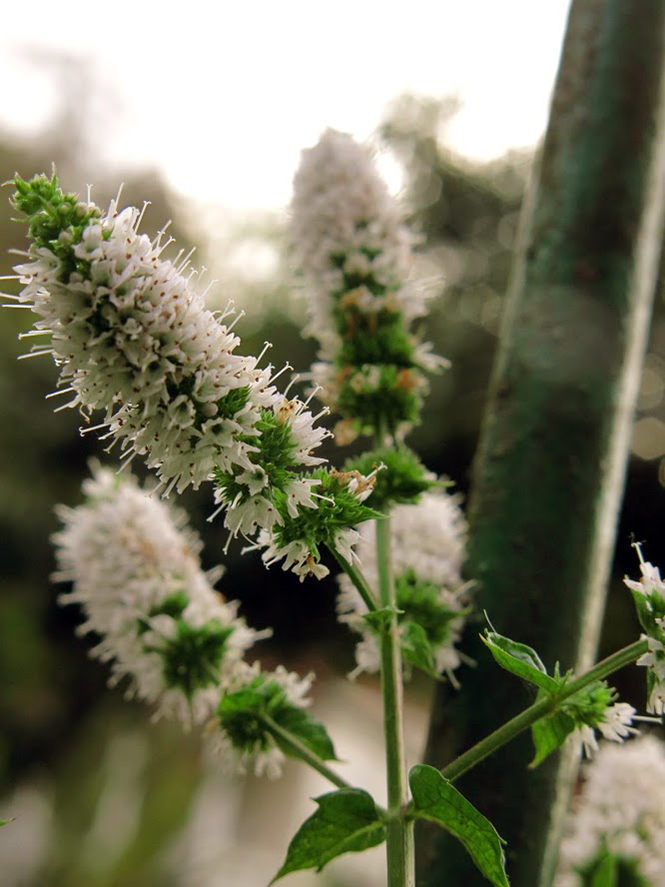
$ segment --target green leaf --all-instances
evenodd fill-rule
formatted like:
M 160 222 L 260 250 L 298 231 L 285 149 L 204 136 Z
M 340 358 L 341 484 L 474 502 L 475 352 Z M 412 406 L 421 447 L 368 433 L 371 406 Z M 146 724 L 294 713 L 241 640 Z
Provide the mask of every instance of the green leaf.
M 585 874 L 583 882 L 586 887 L 617 887 L 618 881 L 618 862 L 617 857 L 607 851 L 593 867 L 594 868 Z
M 385 825 L 381 822 L 373 798 L 364 791 L 357 789 L 343 789 L 320 796 L 314 800 L 319 806 L 316 812 L 304 822 L 290 843 L 285 861 L 271 883 L 294 871 L 313 868 L 319 871 L 332 859 L 347 852 L 359 852 L 381 844 L 385 839 Z
M 273 719 L 282 727 L 290 732 L 305 746 L 323 760 L 337 760 L 333 744 L 324 726 L 312 718 L 307 711 L 294 706 L 283 708 L 279 711 L 272 714 Z M 276 734 L 272 734 L 275 742 L 286 755 L 292 757 L 297 757 L 289 743 Z
M 423 627 L 414 622 L 407 622 L 402 625 L 401 638 L 403 659 L 436 679 L 441 679 L 436 667 L 434 654 L 426 632 Z
M 547 674 L 547 670 L 535 650 L 528 646 L 514 641 L 493 631 L 486 630 L 485 635 L 480 638 L 489 649 L 497 663 L 506 670 L 529 682 L 538 686 L 547 691 L 553 692 L 559 688 L 559 682 Z
M 535 747 L 535 756 L 528 766 L 532 769 L 539 765 L 543 760 L 562 745 L 568 736 L 572 733 L 576 726 L 574 718 L 562 711 L 556 711 L 541 718 L 531 726 L 532 739 Z
M 336 760 L 334 747 L 324 727 L 316 721 L 304 710 L 294 705 L 289 701 L 283 688 L 268 674 L 259 674 L 247 686 L 223 695 L 217 708 L 217 716 L 221 727 L 237 749 L 251 753 L 269 748 L 274 741 L 289 757 L 299 757 L 297 750 L 283 737 L 270 727 L 270 721 L 292 734 L 299 742 L 324 760 Z
M 498 834 L 491 823 L 435 768 L 422 764 L 414 767 L 409 774 L 409 779 L 416 816 L 437 823 L 461 841 L 484 876 L 498 887 L 508 887 L 509 883 L 505 871 L 504 841 Z
M 0 820 L 0 827 L 4 826 L 14 821 L 15 817 L 11 817 L 10 819 Z

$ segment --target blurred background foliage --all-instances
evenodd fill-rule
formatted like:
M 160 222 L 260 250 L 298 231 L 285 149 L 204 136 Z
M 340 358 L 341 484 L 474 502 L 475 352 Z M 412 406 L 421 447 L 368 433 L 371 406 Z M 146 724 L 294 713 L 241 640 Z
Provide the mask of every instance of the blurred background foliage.
M 106 670 L 86 657 L 89 641 L 76 640 L 77 609 L 59 607 L 49 576 L 54 564 L 49 539 L 56 528 L 55 503 L 77 504 L 88 458 L 104 453 L 92 435 L 80 437 L 78 416 L 43 399 L 54 387 L 56 373 L 50 359 L 15 360 L 28 349 L 16 337 L 33 322 L 26 310 L 4 310 L 0 316 L 0 570 L 3 582 L 0 603 L 0 817 L 19 817 L 0 831 L 0 869 L 5 887 L 112 887 L 251 885 L 271 877 L 290 834 L 309 811 L 301 788 L 311 795 L 326 788 L 301 782 L 297 802 L 293 768 L 288 768 L 277 817 L 273 815 L 275 786 L 227 780 L 201 751 L 200 740 L 164 723 L 148 728 L 149 714 L 106 688 Z M 422 424 L 409 440 L 431 469 L 451 477 L 462 494 L 467 492 L 531 156 L 515 153 L 487 165 L 473 165 L 446 149 L 446 126 L 456 111 L 455 100 L 434 101 L 403 95 L 390 109 L 376 141 L 402 168 L 404 209 L 423 239 L 415 270 L 435 292 L 423 333 L 453 365 L 433 381 Z M 295 285 L 289 255 L 286 215 L 268 212 L 238 219 L 215 207 L 185 204 L 151 170 L 135 173 L 97 169 L 86 144 L 86 111 L 91 101 L 83 71 L 60 65 L 62 109 L 52 128 L 27 142 L 0 131 L 0 180 L 57 168 L 64 189 L 82 192 L 94 180 L 93 199 L 103 207 L 124 180 L 123 204 L 150 202 L 143 229 L 153 233 L 170 219 L 179 247 L 197 246 L 197 258 L 219 282 L 209 293 L 215 308 L 232 299 L 248 313 L 238 326 L 246 353 L 256 353 L 267 338 L 273 343 L 270 362 L 306 371 L 315 355 L 314 343 L 300 337 L 306 294 Z M 267 573 L 253 555 L 240 556 L 240 543 L 222 555 L 227 536 L 220 523 L 206 524 L 211 507 L 210 488 L 184 496 L 182 501 L 205 540 L 205 566 L 224 560 L 228 569 L 220 587 L 228 596 L 241 599 L 244 616 L 257 628 L 272 626 L 276 634 L 256 653 L 268 667 L 282 661 L 293 670 L 318 672 L 317 712 L 328 711 L 341 758 L 373 760 L 381 732 L 379 704 L 370 678 L 348 689 L 343 677 L 353 666 L 353 639 L 337 627 L 334 615 L 335 581 L 301 584 L 275 567 Z M 625 502 L 619 529 L 615 573 L 603 640 L 604 651 L 633 639 L 638 627 L 620 577 L 638 572 L 630 536 L 645 541 L 645 556 L 656 563 L 664 562 L 665 472 L 665 315 L 660 289 L 640 399 Z M 383 852 L 378 850 L 363 870 L 360 859 L 335 863 L 321 881 L 306 873 L 291 877 L 292 884 L 381 884 Z M 0 274 L 11 274 L 12 248 L 25 248 L 25 233 L 6 206 L 0 216 Z M 412 752 L 417 757 L 425 723 L 428 687 L 414 685 Z M 615 681 L 627 700 L 643 710 L 642 676 L 632 670 Z M 342 703 L 356 714 L 344 727 Z M 338 463 L 353 450 L 327 453 Z M 250 837 L 258 816 L 261 840 Z

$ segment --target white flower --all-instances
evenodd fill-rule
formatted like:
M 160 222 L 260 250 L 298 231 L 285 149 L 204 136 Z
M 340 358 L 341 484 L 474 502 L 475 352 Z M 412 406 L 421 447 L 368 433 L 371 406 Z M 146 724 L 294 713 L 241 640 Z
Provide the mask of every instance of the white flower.
M 555 883 L 556 887 L 580 887 L 584 882 L 574 873 L 593 862 L 604 849 L 636 865 L 638 871 L 648 884 L 659 887 L 665 883 L 665 745 L 654 736 L 645 736 L 620 746 L 603 746 L 594 760 L 583 768 L 584 783 L 569 818 L 561 848 L 559 871 Z
M 314 427 L 314 422 L 320 417 L 329 413 L 329 408 L 324 408 L 315 418 L 307 408 L 309 401 L 303 402 L 296 398 L 290 400 L 283 396 L 273 407 L 278 422 L 289 427 L 291 434 L 292 458 L 295 463 L 309 466 L 318 465 L 326 461 L 324 458 L 314 456 L 311 451 L 320 445 L 326 438 L 331 436 L 331 432 L 323 427 Z
M 627 577 L 623 578 L 626 586 L 648 597 L 655 591 L 662 596 L 665 596 L 665 584 L 661 578 L 659 569 L 650 563 L 643 560 L 640 545 L 635 545 L 637 551 L 640 558 L 640 569 L 643 577 L 638 581 L 631 580 Z
M 259 358 L 236 355 L 239 338 L 223 321 L 234 314 L 230 308 L 218 318 L 206 308 L 204 293 L 195 287 L 196 274 L 187 270 L 188 258 L 163 259 L 162 233 L 154 241 L 137 232 L 142 214 L 135 207 L 118 212 L 115 200 L 104 215 L 93 204 L 76 208 L 73 218 L 82 228 L 76 243 L 67 221 L 53 251 L 38 240 L 30 250 L 31 261 L 16 267 L 24 287 L 19 299 L 41 317 L 36 328 L 52 335 L 50 344 L 34 352 L 52 353 L 60 367 L 59 389 L 74 396 L 65 406 L 82 408 L 86 415 L 97 409 L 105 411 L 101 423 L 86 429 L 104 431 L 104 437 L 118 441 L 128 462 L 140 454 L 159 475 L 164 495 L 213 478 L 224 488 L 223 477 L 234 487 L 230 500 L 222 488 L 216 500 L 224 507 L 239 505 L 239 514 L 226 516 L 232 532 L 252 533 L 259 525 L 270 529 L 279 518 L 272 503 L 275 488 L 294 479 L 302 468 L 326 461 L 313 452 L 331 432 L 317 426 L 306 401 L 285 398 L 275 387 L 272 367 L 258 368 Z M 317 506 L 304 489 L 313 483 L 293 486 L 288 513 Z M 265 423 L 267 414 L 289 431 L 277 440 L 272 434 L 269 455 L 263 460 L 262 435 L 270 432 Z M 53 218 L 63 204 L 73 210 L 54 182 L 50 184 Z M 42 194 L 49 183 L 39 178 L 23 186 Z M 274 478 L 268 469 L 277 460 L 279 464 Z
M 607 740 L 615 742 L 622 742 L 632 734 L 636 734 L 639 731 L 632 727 L 632 721 L 636 711 L 632 706 L 626 703 L 615 703 L 606 709 L 604 717 L 597 726 L 603 737 Z
M 156 705 L 156 714 L 179 718 L 184 722 L 200 722 L 209 718 L 225 686 L 233 677 L 247 648 L 266 634 L 253 631 L 237 615 L 237 603 L 227 603 L 211 585 L 212 575 L 202 572 L 198 557 L 202 544 L 194 532 L 187 528 L 185 515 L 139 489 L 135 482 L 98 467 L 84 486 L 87 502 L 75 509 L 61 507 L 58 512 L 64 526 L 54 537 L 59 569 L 54 579 L 73 582 L 72 591 L 61 596 L 62 603 L 79 602 L 86 618 L 78 631 L 99 633 L 102 639 L 90 654 L 112 665 L 112 684 L 129 677 L 129 693 Z
M 216 469 L 233 470 L 251 467 L 252 446 L 242 438 L 253 434 L 259 415 L 259 401 L 277 397 L 274 388 L 254 397 L 258 377 L 265 381 L 255 358 L 235 355 L 239 339 L 205 307 L 204 295 L 195 289 L 193 272 L 185 275 L 186 261 L 177 265 L 162 258 L 161 234 L 153 241 L 137 232 L 141 213 L 133 207 L 119 213 L 113 201 L 106 215 L 91 219 L 73 253 L 89 263 L 87 271 L 64 272 L 61 262 L 45 249 L 32 249 L 34 260 L 16 268 L 25 286 L 20 298 L 42 318 L 36 328 L 52 331 L 52 349 L 61 369 L 59 386 L 74 393 L 68 406 L 105 410 L 103 424 L 109 436 L 120 440 L 127 456 L 134 452 L 146 456 L 149 466 L 157 469 L 164 484 L 183 490 L 189 483 L 196 487 Z
M 627 737 L 640 733 L 632 724 L 636 710 L 629 704 L 620 702 L 607 705 L 599 721 L 592 726 L 587 723 L 579 722 L 568 738 L 570 744 L 581 747 L 584 757 L 591 759 L 600 748 L 595 731 L 599 731 L 603 738 L 611 742 L 622 743 Z
M 461 633 L 463 616 L 452 616 L 463 609 L 466 588 L 461 577 L 466 537 L 466 522 L 457 497 L 442 491 L 423 493 L 418 504 L 396 506 L 391 512 L 391 555 L 396 588 L 398 608 L 405 611 L 404 619 L 409 619 L 409 593 L 422 597 L 420 611 L 425 606 L 431 613 L 433 621 L 429 633 L 438 670 L 450 674 L 461 663 L 455 645 Z M 338 577 L 340 588 L 337 606 L 339 619 L 364 637 L 355 649 L 359 671 L 378 671 L 380 661 L 378 639 L 368 628 L 363 616 L 368 610 L 346 573 Z M 354 554 L 362 565 L 363 574 L 371 588 L 378 588 L 378 572 L 375 535 L 371 526 L 363 525 Z M 438 616 L 444 617 L 445 627 L 437 636 L 435 622 Z
M 647 641 L 647 651 L 637 660 L 637 664 L 649 668 L 647 679 L 648 693 L 647 708 L 649 712 L 661 715 L 665 713 L 665 584 L 661 579 L 659 569 L 644 561 L 640 545 L 634 544 L 639 556 L 642 577 L 638 582 L 625 577 L 624 582 L 635 594 L 635 600 L 640 621 L 646 633 L 641 635 L 641 639 Z
M 266 568 L 283 559 L 282 569 L 286 571 L 290 569 L 298 576 L 301 582 L 307 577 L 311 575 L 319 579 L 323 578 L 329 574 L 329 570 L 314 558 L 306 541 L 301 539 L 294 540 L 280 547 L 267 532 L 261 530 L 255 547 L 264 549 L 261 556 Z

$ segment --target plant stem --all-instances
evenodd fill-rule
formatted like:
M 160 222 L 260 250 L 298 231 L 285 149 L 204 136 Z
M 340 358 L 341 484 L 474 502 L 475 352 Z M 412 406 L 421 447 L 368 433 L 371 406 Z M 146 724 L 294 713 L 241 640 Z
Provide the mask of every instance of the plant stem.
M 343 557 L 337 549 L 329 544 L 328 548 L 344 571 L 348 576 L 360 594 L 369 611 L 372 612 L 378 610 L 377 603 L 361 571 Z
M 634 661 L 647 651 L 647 639 L 642 639 L 620 650 L 598 663 L 586 673 L 564 685 L 557 693 L 538 701 L 504 724 L 446 766 L 440 773 L 452 782 L 485 758 L 509 742 L 539 719 L 555 711 L 561 702 L 587 686 L 610 675 L 624 666 Z
M 281 745 L 290 747 L 293 756 L 305 762 L 338 788 L 345 789 L 354 787 L 340 776 L 330 769 L 322 759 L 302 743 L 297 737 L 274 721 L 270 716 L 263 714 L 261 717 L 265 725 L 272 734 L 279 739 Z
M 394 612 L 389 625 L 381 634 L 381 667 L 386 755 L 388 810 L 387 831 L 387 847 L 388 887 L 415 887 L 413 822 L 404 818 L 404 810 L 408 802 L 403 721 L 403 695 L 401 651 L 396 612 Z M 390 518 L 376 522 L 377 559 L 381 606 L 395 608 L 395 595 L 390 562 Z

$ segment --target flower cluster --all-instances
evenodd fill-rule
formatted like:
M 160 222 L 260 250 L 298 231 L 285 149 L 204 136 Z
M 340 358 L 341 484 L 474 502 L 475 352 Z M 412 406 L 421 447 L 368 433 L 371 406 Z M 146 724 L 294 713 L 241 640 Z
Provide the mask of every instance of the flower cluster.
M 634 740 L 621 747 L 604 746 L 584 771 L 585 782 L 568 822 L 561 848 L 559 872 L 555 881 L 556 887 L 579 887 L 594 883 L 640 884 L 657 887 L 665 882 L 665 745 L 654 736 L 646 736 Z
M 413 320 L 425 313 L 424 294 L 410 282 L 414 238 L 401 220 L 397 206 L 374 168 L 370 153 L 347 135 L 328 129 L 316 146 L 303 152 L 300 167 L 295 177 L 292 210 L 296 257 L 308 285 L 311 322 L 308 331 L 320 341 L 320 360 L 313 368 L 313 380 L 323 388 L 322 397 L 344 417 L 338 428 L 338 442 L 344 443 L 358 433 L 405 433 L 417 417 L 426 385 L 423 371 L 443 366 L 446 362 L 432 355 L 428 345 L 417 342 L 408 329 Z
M 217 481 L 216 500 L 232 533 L 252 536 L 261 528 L 271 537 L 273 526 L 288 523 L 303 511 L 316 509 L 319 478 L 302 473 L 326 460 L 313 454 L 330 432 L 316 424 L 307 402 L 285 396 L 275 388 L 272 367 L 259 368 L 260 358 L 241 356 L 235 352 L 240 340 L 224 319 L 233 314 L 230 308 L 219 318 L 206 308 L 204 294 L 194 286 L 195 272 L 187 272 L 188 258 L 164 259 L 163 231 L 153 240 L 137 232 L 143 214 L 133 207 L 120 212 L 114 200 L 106 213 L 61 191 L 54 174 L 52 180 L 40 175 L 27 182 L 17 177 L 14 204 L 28 219 L 32 241 L 27 262 L 17 267 L 24 289 L 18 299 L 40 316 L 35 332 L 51 336 L 48 345 L 33 347 L 33 354 L 52 353 L 60 369 L 59 390 L 73 396 L 65 406 L 104 411 L 104 420 L 92 429 L 119 443 L 128 464 L 138 453 L 158 472 L 164 494 L 213 478 Z
M 314 677 L 313 672 L 302 678 L 278 665 L 273 672 L 263 672 L 257 663 L 244 669 L 235 688 L 221 698 L 216 712 L 216 722 L 220 729 L 214 733 L 214 742 L 221 753 L 222 759 L 233 772 L 245 773 L 251 767 L 255 775 L 274 779 L 281 775 L 285 754 L 276 736 L 265 723 L 266 716 L 276 723 L 287 720 L 292 728 L 295 721 L 304 722 L 311 728 L 313 723 L 305 711 L 310 705 L 308 694 Z M 331 746 L 323 751 L 322 757 L 334 757 Z
M 262 550 L 262 558 L 267 567 L 283 559 L 283 569 L 292 569 L 302 580 L 311 573 L 320 579 L 329 574 L 328 568 L 320 563 L 321 547 L 325 546 L 331 551 L 350 563 L 360 560 L 354 548 L 360 539 L 360 534 L 352 525 L 382 516 L 362 503 L 371 493 L 377 471 L 364 476 L 360 473 L 321 469 L 313 472 L 313 477 L 319 484 L 319 500 L 317 510 L 304 510 L 295 518 L 273 528 L 272 534 L 262 529 L 255 547 Z
M 455 645 L 459 639 L 463 625 L 466 587 L 461 578 L 467 530 L 466 522 L 457 497 L 441 490 L 424 493 L 417 504 L 398 505 L 391 513 L 391 550 L 398 619 L 403 636 L 413 623 L 423 628 L 438 673 L 445 672 L 450 676 L 460 663 L 460 657 Z M 339 620 L 364 637 L 356 646 L 357 671 L 377 672 L 380 666 L 379 640 L 366 620 L 367 609 L 358 592 L 346 575 L 339 576 L 340 590 L 337 606 Z M 363 565 L 363 573 L 371 587 L 378 586 L 378 569 L 375 536 L 365 532 L 357 547 L 357 553 Z
M 78 632 L 93 632 L 101 638 L 90 654 L 112 666 L 111 684 L 129 681 L 128 695 L 155 705 L 155 715 L 177 718 L 186 726 L 208 723 L 215 744 L 223 753 L 227 767 L 244 772 L 251 762 L 257 774 L 279 775 L 285 754 L 262 719 L 266 716 L 309 734 L 323 731 L 305 714 L 313 674 L 301 678 L 280 666 L 273 672 L 263 672 L 258 663 L 249 664 L 243 659 L 249 647 L 272 632 L 251 630 L 237 614 L 238 603 L 225 601 L 212 585 L 222 574 L 221 567 L 204 574 L 199 563 L 200 539 L 187 525 L 184 513 L 140 489 L 133 478 L 96 466 L 92 478 L 84 482 L 85 503 L 74 509 L 58 508 L 64 526 L 55 536 L 59 569 L 54 579 L 73 582 L 72 590 L 60 596 L 61 603 L 79 603 L 86 618 Z M 320 753 L 335 754 L 318 736 Z
M 616 701 L 617 696 L 616 691 L 604 682 L 598 682 L 576 694 L 562 704 L 562 712 L 574 720 L 575 726 L 570 737 L 570 741 L 579 745 L 587 758 L 591 758 L 599 749 L 596 732 L 600 733 L 605 740 L 621 743 L 631 735 L 640 732 L 631 725 L 636 711 L 630 704 Z
M 120 480 L 111 470 L 98 467 L 83 487 L 87 502 L 74 509 L 60 506 L 58 513 L 64 527 L 55 535 L 58 569 L 55 579 L 74 583 L 71 591 L 60 596 L 63 603 L 80 603 L 85 617 L 79 633 L 94 632 L 102 637 L 90 654 L 112 665 L 112 684 L 128 677 L 130 684 L 129 694 L 156 705 L 157 715 L 174 716 L 186 722 L 203 722 L 211 716 L 224 688 L 234 683 L 239 665 L 249 647 L 270 632 L 255 632 L 237 615 L 238 603 L 229 603 L 213 588 L 213 581 L 221 575 L 221 569 L 205 574 L 199 565 L 200 539 L 186 525 L 185 514 L 141 490 L 129 475 Z
M 641 579 L 636 581 L 625 578 L 625 583 L 632 592 L 641 626 L 646 634 L 641 636 L 647 640 L 648 651 L 638 660 L 637 664 L 647 667 L 647 711 L 659 715 L 665 714 L 665 584 L 661 579 L 659 569 L 643 559 L 640 546 L 636 545 L 640 561 Z

